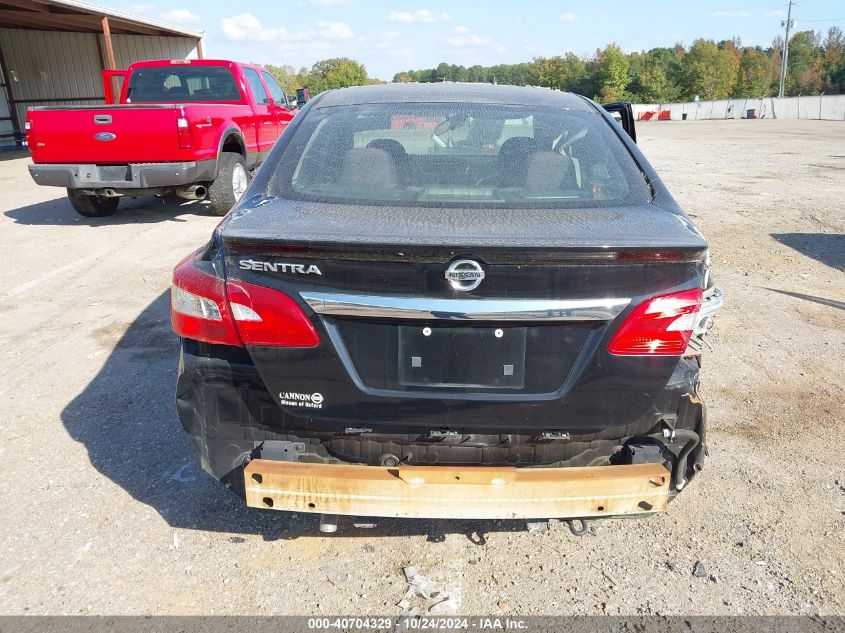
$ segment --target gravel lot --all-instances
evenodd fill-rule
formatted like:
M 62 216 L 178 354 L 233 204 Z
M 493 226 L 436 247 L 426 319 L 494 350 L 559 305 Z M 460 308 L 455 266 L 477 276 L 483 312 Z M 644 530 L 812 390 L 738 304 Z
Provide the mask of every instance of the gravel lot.
M 464 614 L 845 614 L 845 275 L 845 122 L 765 121 L 642 123 L 639 143 L 711 243 L 716 277 L 728 297 L 705 358 L 704 396 L 709 406 L 711 456 L 704 470 L 663 516 L 598 524 L 595 536 L 576 538 L 560 523 L 547 534 L 528 533 L 510 523 L 386 521 L 373 530 L 349 529 L 334 537 L 321 538 L 312 517 L 249 510 L 202 471 L 173 411 L 178 340 L 170 333 L 167 292 L 171 267 L 186 253 L 206 240 L 217 221 L 195 204 L 130 202 L 113 218 L 89 222 L 75 215 L 58 189 L 35 187 L 26 171 L 27 158 L 0 153 L 0 260 L 4 274 L 0 312 L 0 531 L 0 613 L 79 614 L 395 614 L 407 586 L 401 568 L 410 564 L 447 589 L 460 589 Z M 705 573 L 692 574 L 699 560 Z

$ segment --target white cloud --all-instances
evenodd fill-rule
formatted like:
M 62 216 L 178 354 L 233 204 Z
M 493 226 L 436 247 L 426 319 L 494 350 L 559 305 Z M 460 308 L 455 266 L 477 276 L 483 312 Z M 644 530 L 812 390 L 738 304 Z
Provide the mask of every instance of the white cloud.
M 436 14 L 426 9 L 421 9 L 413 13 L 392 11 L 389 16 L 390 21 L 398 22 L 408 24 L 416 23 L 417 24 L 428 24 L 438 22 L 445 22 L 451 20 L 451 15 L 445 12 L 437 13 Z
M 445 45 L 454 49 L 470 50 L 481 49 L 492 49 L 499 53 L 504 53 L 506 48 L 494 42 L 490 37 L 474 34 L 468 27 L 461 25 L 454 28 L 451 35 L 444 38 Z
M 353 34 L 349 26 L 345 23 L 336 21 L 328 22 L 321 21 L 317 23 L 317 26 L 320 30 L 319 34 L 321 38 L 336 40 L 353 38 Z
M 574 13 L 570 12 L 566 12 L 559 15 L 559 20 L 563 22 L 572 22 L 577 21 L 577 17 Z
M 332 43 L 353 38 L 352 30 L 345 23 L 333 21 L 319 21 L 312 27 L 295 31 L 289 31 L 283 27 L 265 27 L 258 18 L 251 13 L 246 13 L 221 19 L 220 24 L 225 37 L 230 40 L 247 42 L 251 41 L 272 42 L 275 50 L 282 53 L 290 53 L 299 58 L 307 57 L 309 52 L 325 56 L 326 51 L 332 48 Z
M 161 14 L 161 18 L 169 22 L 180 24 L 193 23 L 199 21 L 199 16 L 195 13 L 187 9 L 172 9 Z
M 730 18 L 747 17 L 751 16 L 751 12 L 744 10 L 720 10 L 714 11 L 711 15 L 714 17 L 723 17 Z
M 151 4 L 134 4 L 130 9 L 131 12 L 137 14 L 145 14 L 151 12 L 155 9 L 155 6 Z
M 325 8 L 333 8 L 347 3 L 349 0 L 308 0 L 310 4 L 318 7 Z
M 278 35 L 279 29 L 264 29 L 258 19 L 251 13 L 248 12 L 227 18 L 222 18 L 220 24 L 224 34 L 228 39 L 237 41 L 241 40 L 254 39 L 265 41 L 273 39 Z
M 767 11 L 763 14 L 767 17 L 782 18 L 786 16 L 786 12 L 782 9 L 773 10 Z
M 259 19 L 249 12 L 221 19 L 220 24 L 224 34 L 229 40 L 238 41 L 246 41 L 250 40 L 265 41 L 280 40 L 289 41 L 301 41 L 316 35 L 313 30 L 301 31 L 290 33 L 283 27 L 264 27 Z

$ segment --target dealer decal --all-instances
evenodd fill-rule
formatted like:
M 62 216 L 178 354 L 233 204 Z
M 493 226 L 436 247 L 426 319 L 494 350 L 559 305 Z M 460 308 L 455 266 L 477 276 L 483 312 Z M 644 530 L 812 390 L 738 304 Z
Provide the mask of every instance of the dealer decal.
M 285 392 L 279 392 L 280 404 L 283 406 L 289 406 L 307 408 L 320 409 L 324 400 L 323 395 L 317 392 L 313 393 Z

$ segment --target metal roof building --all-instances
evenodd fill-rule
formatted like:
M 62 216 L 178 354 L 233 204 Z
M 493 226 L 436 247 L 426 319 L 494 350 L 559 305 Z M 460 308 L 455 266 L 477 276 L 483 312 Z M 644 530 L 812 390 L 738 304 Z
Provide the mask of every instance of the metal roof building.
M 77 0 L 0 0 L 0 148 L 21 146 L 23 138 L 23 124 L 27 107 L 50 105 L 93 105 L 105 102 L 101 71 L 108 69 L 122 69 L 135 61 L 151 59 L 203 58 L 202 39 L 203 33 L 105 8 Z

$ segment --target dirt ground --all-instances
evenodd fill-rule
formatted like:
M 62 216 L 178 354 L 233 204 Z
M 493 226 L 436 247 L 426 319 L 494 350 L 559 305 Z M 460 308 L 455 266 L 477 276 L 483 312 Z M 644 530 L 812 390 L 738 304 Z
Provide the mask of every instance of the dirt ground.
M 313 518 L 250 510 L 202 471 L 173 411 L 178 340 L 170 333 L 167 293 L 171 268 L 185 254 L 206 240 L 218 220 L 192 204 L 131 201 L 112 219 L 88 221 L 74 215 L 60 190 L 35 187 L 26 171 L 28 158 L 0 153 L 0 464 L 0 614 L 397 614 L 406 584 L 401 568 L 410 564 L 445 588 L 461 591 L 463 614 L 845 614 L 845 234 L 845 122 L 731 121 L 641 124 L 639 144 L 710 241 L 716 277 L 727 298 L 706 353 L 703 393 L 709 408 L 711 455 L 703 471 L 663 516 L 599 523 L 595 535 L 576 539 L 561 523 L 541 535 L 509 523 L 384 521 L 374 530 L 349 529 L 334 537 L 320 537 Z M 699 560 L 705 573 L 692 574 Z

